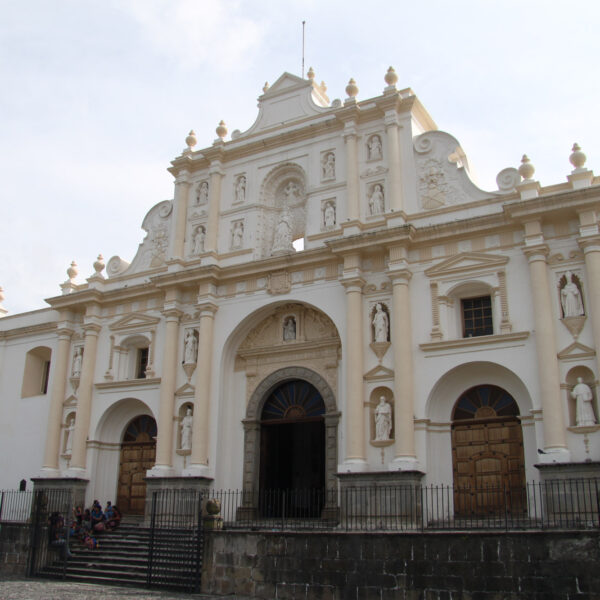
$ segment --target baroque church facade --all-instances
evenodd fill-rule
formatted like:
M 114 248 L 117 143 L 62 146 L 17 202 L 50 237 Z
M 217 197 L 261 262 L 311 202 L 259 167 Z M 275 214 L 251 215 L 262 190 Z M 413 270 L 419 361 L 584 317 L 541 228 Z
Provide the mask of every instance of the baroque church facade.
M 468 161 L 456 139 L 439 129 L 411 89 L 397 89 L 397 74 L 390 67 L 381 96 L 360 101 L 354 80 L 346 86 L 347 99 L 330 101 L 311 69 L 306 79 L 286 73 L 262 91 L 256 123 L 246 131 L 229 133 L 221 121 L 214 144 L 199 150 L 194 132 L 169 168 L 174 178 L 174 198 L 152 207 L 141 223 L 146 235 L 131 263 L 115 255 L 105 263 L 100 256 L 90 277 L 80 284 L 75 263 L 47 309 L 0 318 L 0 448 L 9 460 L 0 474 L 0 488 L 14 488 L 21 478 L 34 478 L 35 485 L 84 489 L 86 497 L 116 500 L 125 512 L 143 512 L 148 494 L 158 488 L 335 490 L 344 485 L 443 484 L 465 487 L 518 486 L 544 478 L 597 476 L 600 451 L 597 398 L 600 367 L 600 179 L 585 167 L 586 156 L 574 145 L 570 172 L 564 182 L 542 188 L 529 159 L 498 174 L 496 191 L 482 191 L 470 180 Z

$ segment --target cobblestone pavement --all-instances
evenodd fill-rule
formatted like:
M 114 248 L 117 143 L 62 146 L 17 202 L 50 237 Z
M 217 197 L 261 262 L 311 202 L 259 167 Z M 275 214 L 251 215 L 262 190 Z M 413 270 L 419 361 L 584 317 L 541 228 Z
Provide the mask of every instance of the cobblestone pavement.
M 155 590 L 147 590 L 136 588 L 122 587 L 37 579 L 13 579 L 0 581 L 0 600 L 103 600 L 109 598 L 123 598 L 127 600 L 152 600 L 156 599 L 167 600 L 193 600 L 197 599 L 208 600 L 214 600 L 218 597 L 199 594 L 187 594 Z

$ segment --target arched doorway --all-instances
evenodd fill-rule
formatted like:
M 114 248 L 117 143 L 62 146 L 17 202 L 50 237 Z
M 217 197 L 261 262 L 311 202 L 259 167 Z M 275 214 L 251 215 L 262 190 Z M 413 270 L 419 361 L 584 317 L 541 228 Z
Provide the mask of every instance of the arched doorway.
M 145 478 L 147 470 L 152 468 L 155 462 L 157 429 L 156 422 L 151 416 L 141 415 L 130 421 L 125 431 L 121 447 L 117 499 L 117 503 L 122 513 L 135 514 L 143 514 L 145 506 L 146 488 Z
M 452 415 L 452 451 L 455 515 L 460 516 L 500 514 L 506 510 L 513 513 L 522 511 L 526 508 L 523 439 L 518 406 L 513 397 L 500 387 L 492 385 L 479 385 L 469 389 L 461 395 L 455 404 Z
M 264 403 L 260 418 L 261 434 L 259 489 L 259 505 L 262 516 L 292 516 L 319 517 L 324 504 L 326 452 L 325 447 L 325 404 L 319 391 L 309 382 L 299 379 L 282 382 L 270 392 Z

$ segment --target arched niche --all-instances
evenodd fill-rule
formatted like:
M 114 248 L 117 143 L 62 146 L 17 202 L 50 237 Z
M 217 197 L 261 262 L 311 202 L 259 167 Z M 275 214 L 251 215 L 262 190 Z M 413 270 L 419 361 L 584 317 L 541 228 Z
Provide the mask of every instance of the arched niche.
M 597 383 L 593 371 L 587 367 L 582 365 L 577 365 L 569 370 L 566 376 L 566 391 L 566 399 L 568 410 L 569 425 L 574 428 L 577 424 L 577 403 L 576 399 L 572 397 L 571 393 L 573 389 L 578 382 L 578 378 L 581 378 L 583 383 L 589 386 L 593 394 L 592 406 L 597 423 L 598 421 L 598 400 Z

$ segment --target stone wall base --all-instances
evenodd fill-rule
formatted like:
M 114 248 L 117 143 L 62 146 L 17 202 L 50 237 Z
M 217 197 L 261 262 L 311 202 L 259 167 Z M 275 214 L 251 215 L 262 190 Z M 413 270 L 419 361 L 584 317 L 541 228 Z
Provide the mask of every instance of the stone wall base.
M 146 483 L 146 496 L 144 520 L 146 524 L 150 524 L 154 492 L 166 490 L 191 490 L 195 492 L 203 492 L 205 502 L 210 495 L 209 489 L 214 479 L 200 476 L 196 477 L 148 477 L 145 479 Z M 163 512 L 167 513 L 173 509 L 168 504 L 164 506 L 157 506 L 156 511 L 159 515 Z
M 31 530 L 29 524 L 18 524 L 2 523 L 0 526 L 0 575 L 2 578 L 13 577 L 25 577 L 28 573 L 28 558 L 29 554 Z

